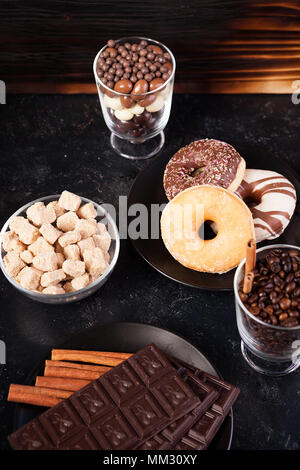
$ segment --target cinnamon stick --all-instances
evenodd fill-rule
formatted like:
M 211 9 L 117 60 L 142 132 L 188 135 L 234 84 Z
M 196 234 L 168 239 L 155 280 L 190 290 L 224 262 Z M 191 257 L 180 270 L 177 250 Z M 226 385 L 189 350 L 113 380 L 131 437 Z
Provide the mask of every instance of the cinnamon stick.
M 36 378 L 35 385 L 37 386 L 57 389 L 61 389 L 71 391 L 75 391 L 79 390 L 88 384 L 90 380 L 79 379 L 62 377 L 42 376 L 37 376 Z
M 64 390 L 59 390 L 51 388 L 45 388 L 33 386 L 28 386 L 13 384 L 11 384 L 9 390 L 8 397 L 8 401 L 20 403 L 23 403 L 41 406 L 50 407 L 54 406 L 58 403 L 64 399 L 68 398 L 72 392 Z
M 111 369 L 111 367 L 106 366 L 102 366 L 86 364 L 82 364 L 65 361 L 51 360 L 46 360 L 45 363 L 46 366 L 64 367 L 83 370 L 96 371 L 101 372 L 105 372 Z
M 87 370 L 75 369 L 64 367 L 45 366 L 44 374 L 45 376 L 58 377 L 64 377 L 81 379 L 90 380 L 94 380 L 98 378 L 106 372 L 106 370 L 102 372 L 98 371 L 91 371 Z
M 254 271 L 256 263 L 256 243 L 254 239 L 250 239 L 247 245 L 246 252 L 245 271 L 244 276 L 243 287 L 243 291 L 246 295 L 247 294 L 251 292 L 254 278 Z
M 99 364 L 111 366 L 115 366 L 119 364 L 124 360 L 128 359 L 132 354 L 130 353 L 107 352 L 99 351 L 70 350 L 69 350 L 57 349 L 52 349 L 51 360 L 65 360 L 77 362 L 82 362 Z

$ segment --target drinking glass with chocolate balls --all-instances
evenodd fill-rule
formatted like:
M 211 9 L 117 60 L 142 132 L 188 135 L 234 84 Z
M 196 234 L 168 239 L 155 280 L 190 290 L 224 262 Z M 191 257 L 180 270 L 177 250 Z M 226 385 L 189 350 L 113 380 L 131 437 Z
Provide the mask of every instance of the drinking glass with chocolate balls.
M 236 271 L 234 282 L 237 324 L 241 339 L 241 348 L 243 356 L 250 366 L 259 372 L 269 375 L 278 376 L 287 374 L 297 369 L 300 365 L 300 248 L 290 245 L 279 244 L 262 247 L 256 251 L 257 258 L 251 270 L 247 270 L 247 259 L 242 261 Z
M 93 68 L 104 120 L 111 132 L 111 145 L 117 153 L 127 158 L 144 159 L 155 155 L 164 145 L 164 130 L 169 118 L 172 100 L 175 69 L 175 60 L 171 51 L 164 45 L 151 39 L 136 37 L 131 37 L 115 40 L 111 39 L 96 55 Z

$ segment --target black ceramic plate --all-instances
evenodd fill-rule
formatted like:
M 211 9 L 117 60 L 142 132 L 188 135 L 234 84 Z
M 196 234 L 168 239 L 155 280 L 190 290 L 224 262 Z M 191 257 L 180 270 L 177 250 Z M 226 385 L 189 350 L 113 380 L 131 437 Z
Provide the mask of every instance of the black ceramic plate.
M 115 323 L 103 325 L 99 325 L 84 330 L 75 336 L 71 337 L 68 341 L 56 347 L 64 349 L 72 349 L 101 350 L 127 352 L 135 352 L 150 343 L 154 343 L 163 351 L 200 368 L 214 375 L 219 376 L 218 372 L 203 354 L 184 338 L 170 331 L 150 325 L 135 323 L 127 323 Z M 233 422 L 232 411 L 224 422 L 211 444 L 210 449 L 217 450 L 228 450 L 231 445 Z M 15 430 L 37 416 L 46 409 L 28 405 L 18 404 L 16 407 L 14 425 Z M 27 379 L 25 384 L 34 385 L 36 375 L 43 375 L 44 364 L 46 357 L 38 364 Z
M 202 273 L 186 268 L 173 258 L 167 250 L 162 240 L 161 236 L 158 238 L 140 238 L 131 240 L 138 253 L 155 269 L 167 277 L 186 285 L 208 290 L 229 290 L 233 289 L 233 281 L 235 269 L 223 274 L 216 274 Z M 164 152 L 157 157 L 144 169 L 139 173 L 131 188 L 128 199 L 128 207 L 134 204 L 142 204 L 146 206 L 149 214 L 151 214 L 150 209 L 153 204 L 163 204 L 168 202 L 164 192 L 163 183 L 163 176 L 166 165 L 172 155 L 170 152 Z M 261 242 L 265 245 L 279 243 L 284 243 L 300 246 L 300 182 L 293 170 L 280 160 L 272 156 L 265 155 L 263 152 L 256 155 L 250 155 L 246 157 L 246 163 L 248 168 L 254 168 L 275 171 L 287 177 L 295 186 L 298 196 L 298 200 L 295 212 L 288 226 L 283 234 L 278 239 Z M 148 220 L 148 233 L 151 233 L 151 220 L 149 215 Z

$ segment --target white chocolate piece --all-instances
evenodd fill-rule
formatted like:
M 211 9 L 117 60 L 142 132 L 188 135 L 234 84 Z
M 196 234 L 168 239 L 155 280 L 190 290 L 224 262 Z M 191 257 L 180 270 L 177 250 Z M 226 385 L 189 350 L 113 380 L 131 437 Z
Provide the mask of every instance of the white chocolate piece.
M 62 208 L 68 211 L 72 211 L 76 212 L 79 208 L 81 204 L 81 198 L 77 195 L 68 191 L 64 190 L 66 191 L 63 191 L 58 201 L 58 205 Z
M 77 214 L 80 218 L 89 219 L 93 219 L 97 217 L 97 212 L 93 204 L 92 203 L 88 203 L 83 205 L 78 209 Z
M 32 253 L 28 250 L 25 250 L 20 253 L 20 258 L 27 264 L 31 264 L 33 259 L 33 257 Z
M 134 114 L 135 115 L 139 115 L 143 113 L 144 111 L 144 107 L 141 106 L 137 103 L 135 103 L 135 105 L 133 107 L 129 108 L 130 112 Z
M 78 277 L 84 274 L 85 270 L 85 264 L 83 261 L 75 260 L 69 260 L 71 259 L 67 260 L 63 263 L 63 269 L 65 273 L 73 278 Z
M 74 230 L 79 219 L 76 213 L 72 211 L 69 211 L 62 215 L 63 216 L 58 217 L 56 224 L 57 224 L 57 228 L 63 231 L 64 232 L 66 232 Z
M 39 254 L 33 258 L 32 263 L 33 266 L 38 269 L 42 271 L 53 271 L 57 269 L 58 262 L 57 261 L 57 256 L 56 254 L 53 250 L 52 252 L 44 253 Z
M 56 219 L 56 214 L 53 208 L 51 207 L 46 207 L 43 202 L 37 202 L 28 208 L 26 212 L 28 220 L 32 222 L 35 225 L 40 227 L 42 224 L 47 223 L 51 223 L 55 221 Z
M 149 112 L 156 112 L 160 110 L 164 105 L 164 98 L 160 95 L 158 95 L 153 103 L 146 107 L 146 110 Z
M 47 242 L 41 235 L 36 241 L 28 246 L 28 250 L 35 256 L 39 254 L 54 251 L 54 247 Z
M 35 270 L 30 267 L 26 266 L 22 270 L 19 274 L 18 279 L 19 282 L 22 287 L 31 290 L 37 290 L 39 286 L 41 277 L 39 273 Z
M 101 249 L 101 248 L 96 247 L 96 248 L 89 250 L 85 250 L 83 256 L 86 266 L 87 270 L 93 277 L 97 277 L 103 274 L 106 270 L 108 266 L 108 264 Z
M 59 284 L 57 285 L 52 285 L 43 289 L 42 292 L 44 294 L 50 295 L 54 295 L 65 294 L 65 291 L 63 287 Z
M 131 110 L 127 108 L 123 108 L 125 109 L 117 110 L 115 111 L 115 115 L 117 119 L 122 120 L 126 120 L 124 121 L 130 120 L 132 119 L 134 115 L 131 111 Z
M 66 259 L 76 260 L 80 260 L 80 250 L 78 246 L 74 244 L 69 244 L 71 245 L 67 245 L 64 249 L 64 254 Z M 81 243 L 80 241 L 77 243 Z
M 65 272 L 61 269 L 59 269 L 49 272 L 45 272 L 41 277 L 41 278 L 40 282 L 43 287 L 46 287 L 58 284 L 59 283 L 66 278 Z
M 45 239 L 52 245 L 53 245 L 58 238 L 62 235 L 62 232 L 52 225 L 53 224 L 48 223 L 44 223 L 40 228 L 40 232 L 44 238 Z
M 104 94 L 104 102 L 105 106 L 114 110 L 120 110 L 123 108 L 119 97 L 118 96 L 112 97 L 110 97 L 106 94 Z
M 84 273 L 84 274 L 78 277 L 74 278 L 71 282 L 72 287 L 74 290 L 78 290 L 83 288 L 87 286 L 90 282 L 89 274 L 88 273 Z
M 76 243 L 81 240 L 81 235 L 79 231 L 77 230 L 72 230 L 74 231 L 69 231 L 67 232 L 58 239 L 58 243 L 64 248 L 68 245 Z

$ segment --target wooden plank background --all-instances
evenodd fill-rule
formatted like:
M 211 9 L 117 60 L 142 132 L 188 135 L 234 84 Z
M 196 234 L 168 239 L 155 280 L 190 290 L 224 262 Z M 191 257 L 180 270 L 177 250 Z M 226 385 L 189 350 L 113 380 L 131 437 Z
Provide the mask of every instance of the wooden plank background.
M 133 35 L 143 35 L 162 41 L 172 49 L 177 61 L 175 92 L 214 93 L 292 93 L 292 82 L 300 78 L 300 1 L 216 0 L 153 0 L 149 1 L 99 0 L 50 0 L 0 0 L 0 79 L 6 82 L 8 93 L 96 93 L 92 70 L 92 63 L 95 55 L 107 39 Z

